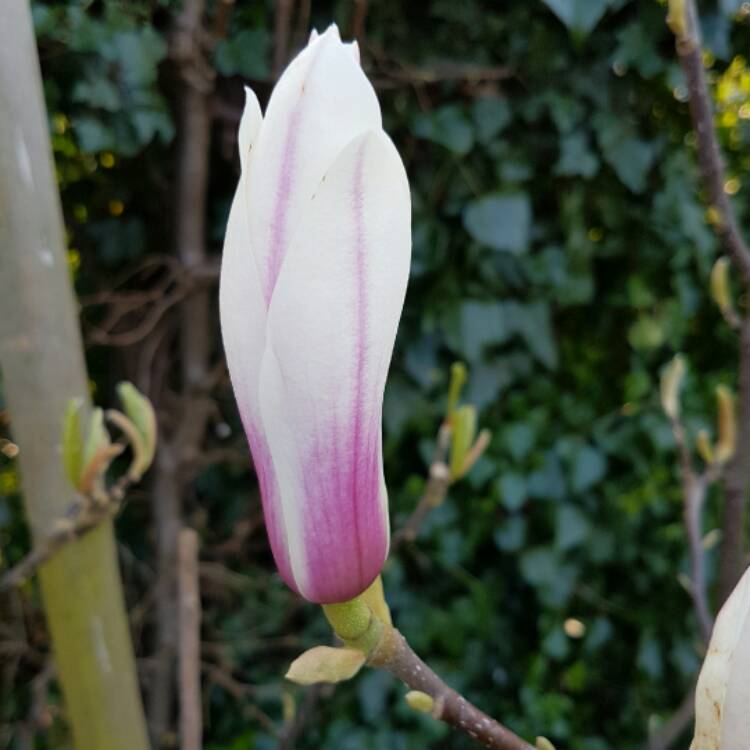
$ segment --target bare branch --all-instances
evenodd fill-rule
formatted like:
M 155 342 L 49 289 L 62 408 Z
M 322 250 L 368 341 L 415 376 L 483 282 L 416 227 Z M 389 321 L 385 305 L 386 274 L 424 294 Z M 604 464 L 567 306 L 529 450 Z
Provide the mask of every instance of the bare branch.
M 533 747 L 499 722 L 483 712 L 450 687 L 413 651 L 399 631 L 391 627 L 368 660 L 370 665 L 384 669 L 395 676 L 411 688 L 427 694 L 433 699 L 432 717 L 465 733 L 485 747 L 497 750 L 533 750 Z
M 103 498 L 79 497 L 71 506 L 65 516 L 56 522 L 54 530 L 46 537 L 36 544 L 31 552 L 0 578 L 0 594 L 20 585 L 33 575 L 39 567 L 50 560 L 57 552 L 70 543 L 82 537 L 103 522 L 112 518 L 119 512 L 127 490 L 131 482 L 127 475 L 115 483 Z
M 713 628 L 713 620 L 708 603 L 704 550 L 702 544 L 702 516 L 708 485 L 717 478 L 718 468 L 714 465 L 698 476 L 694 471 L 683 423 L 677 418 L 672 418 L 671 424 L 680 459 L 683 489 L 683 518 L 687 535 L 690 564 L 690 593 L 704 643 L 707 645 Z
M 713 122 L 713 112 L 704 70 L 697 12 L 694 0 L 685 0 L 683 24 L 673 24 L 673 29 L 677 31 L 676 39 L 678 56 L 687 80 L 691 116 L 697 139 L 698 159 L 710 206 L 716 211 L 715 225 L 719 238 L 731 257 L 746 284 L 750 284 L 750 251 L 739 229 L 732 204 L 724 188 L 726 177 L 724 165 Z
M 275 26 L 274 33 L 274 54 L 273 69 L 274 77 L 278 77 L 288 61 L 290 34 L 294 4 L 294 0 L 276 0 Z
M 667 750 L 675 744 L 691 723 L 694 715 L 695 705 L 695 687 L 693 686 L 673 715 L 649 736 L 648 745 L 648 750 Z
M 697 138 L 698 159 L 710 206 L 714 215 L 714 226 L 719 238 L 744 282 L 746 293 L 750 292 L 750 250 L 739 228 L 731 201 L 724 189 L 726 174 L 713 122 L 713 113 L 703 65 L 697 9 L 694 0 L 685 0 L 684 5 L 675 3 L 675 12 L 678 17 L 669 17 L 670 25 L 675 33 L 678 56 L 687 80 L 691 118 Z M 719 579 L 719 600 L 723 603 L 736 584 L 745 565 L 746 545 L 746 522 L 747 491 L 750 478 L 750 349 L 750 313 L 742 321 L 740 329 L 739 376 L 739 422 L 738 449 L 727 467 L 725 475 L 725 499 Z
M 446 463 L 446 458 L 450 440 L 450 426 L 443 422 L 438 433 L 436 449 L 429 471 L 429 476 L 426 488 L 416 507 L 402 528 L 394 534 L 391 543 L 391 551 L 392 555 L 400 546 L 403 542 L 415 540 L 420 528 L 430 511 L 443 503 L 451 483 L 449 468 Z
M 178 546 L 179 568 L 178 574 L 179 584 L 179 613 L 180 617 L 179 638 L 179 651 L 180 737 L 182 750 L 200 750 L 202 746 L 202 720 L 200 638 L 201 608 L 199 589 L 199 573 L 198 558 L 199 540 L 197 532 L 186 528 L 180 532 Z

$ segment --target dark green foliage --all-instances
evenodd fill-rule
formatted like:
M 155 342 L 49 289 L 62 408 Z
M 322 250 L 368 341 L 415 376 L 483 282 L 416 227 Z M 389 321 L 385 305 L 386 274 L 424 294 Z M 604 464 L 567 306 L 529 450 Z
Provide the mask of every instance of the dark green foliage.
M 678 350 L 691 363 L 683 398 L 690 430 L 713 424 L 713 385 L 735 383 L 734 340 L 708 296 L 708 275 L 717 250 L 700 198 L 684 90 L 662 3 L 594 0 L 370 2 L 362 59 L 381 86 L 384 119 L 411 176 L 414 211 L 413 271 L 385 403 L 385 455 L 394 529 L 401 526 L 418 500 L 441 417 L 450 363 L 461 358 L 470 370 L 466 397 L 481 408 L 480 425 L 494 431 L 488 452 L 426 522 L 416 543 L 404 545 L 383 574 L 396 621 L 418 652 L 468 697 L 527 737 L 543 734 L 567 750 L 641 749 L 649 727 L 671 714 L 688 690 L 700 660 L 698 627 L 678 576 L 687 566 L 674 443 L 658 402 L 658 370 Z M 110 271 L 125 272 L 147 256 L 167 252 L 173 195 L 175 87 L 165 63 L 165 34 L 175 13 L 171 3 L 70 2 L 35 3 L 56 155 L 71 246 L 80 253 L 79 292 L 111 287 Z M 269 750 L 277 744 L 252 705 L 280 724 L 284 692 L 304 704 L 304 692 L 282 682 L 286 665 L 299 651 L 330 638 L 321 614 L 286 591 L 276 575 L 261 530 L 231 554 L 214 552 L 240 521 L 259 514 L 257 490 L 249 467 L 212 466 L 199 477 L 185 512 L 204 537 L 204 556 L 237 571 L 239 585 L 204 591 L 206 660 L 253 687 L 241 700 L 207 677 L 206 747 L 210 750 Z M 297 747 L 368 750 L 470 747 L 468 741 L 409 711 L 401 699 L 404 690 L 382 674 L 366 671 L 315 704 Z M 219 95 L 237 109 L 244 77 L 268 94 L 273 15 L 262 3 L 237 8 L 228 37 L 215 51 Z M 734 1 L 704 5 L 711 73 L 718 77 L 750 40 L 750 25 Z M 223 123 L 216 123 L 211 178 L 211 247 L 217 254 L 236 174 Z M 735 117 L 718 121 L 732 176 L 750 175 L 750 120 L 735 116 L 742 102 L 732 102 Z M 146 506 L 136 503 L 119 522 L 120 539 L 138 558 L 151 559 Z M 103 390 L 122 378 L 112 350 L 92 348 L 91 369 Z M 313 24 L 351 23 L 349 3 L 313 3 Z M 244 445 L 231 395 L 224 391 L 218 404 L 233 433 L 215 443 Z M 453 71 L 429 83 L 388 78 L 394 60 L 406 70 Z M 19 533 L 17 503 L 0 498 L 0 538 Z M 0 704 L 8 723 L 25 715 L 28 692 L 20 687 Z M 126 560 L 125 573 L 134 602 L 143 594 L 142 572 Z M 717 527 L 720 496 L 710 496 L 706 529 Z M 735 206 L 750 228 L 746 185 L 741 185 Z M 582 621 L 586 632 L 573 639 L 562 626 L 569 617 Z M 494 72 L 458 74 L 466 65 Z M 715 551 L 707 552 L 712 581 Z

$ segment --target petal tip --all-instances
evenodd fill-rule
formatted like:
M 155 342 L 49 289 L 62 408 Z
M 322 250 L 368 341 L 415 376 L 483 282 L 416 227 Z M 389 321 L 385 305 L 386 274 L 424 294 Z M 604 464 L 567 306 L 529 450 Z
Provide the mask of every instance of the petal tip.
M 360 64 L 360 51 L 358 43 L 355 39 L 350 44 L 346 45 L 348 48 L 353 58 L 357 64 Z

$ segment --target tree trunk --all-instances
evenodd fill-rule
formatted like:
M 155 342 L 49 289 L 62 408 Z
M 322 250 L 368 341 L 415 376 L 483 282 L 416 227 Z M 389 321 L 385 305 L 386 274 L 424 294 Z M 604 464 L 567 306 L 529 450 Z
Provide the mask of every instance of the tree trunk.
M 74 494 L 63 473 L 60 451 L 61 425 L 66 402 L 71 397 L 83 397 L 85 412 L 90 411 L 87 376 L 65 251 L 62 218 L 55 184 L 40 73 L 28 0 L 5 0 L 0 11 L 0 312 L 0 361 L 3 391 L 11 416 L 11 426 L 18 448 L 25 506 L 35 541 L 45 537 L 71 504 Z M 78 541 L 69 544 L 40 570 L 41 588 L 68 719 L 77 750 L 146 750 L 148 744 L 111 523 L 105 523 Z

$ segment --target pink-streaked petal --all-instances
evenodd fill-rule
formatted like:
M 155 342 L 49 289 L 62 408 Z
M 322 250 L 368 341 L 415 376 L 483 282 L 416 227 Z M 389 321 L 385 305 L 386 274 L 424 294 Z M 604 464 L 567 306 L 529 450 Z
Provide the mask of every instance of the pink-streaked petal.
M 347 143 L 361 133 L 381 127 L 380 109 L 374 90 L 352 55 L 349 47 L 341 42 L 336 27 L 332 25 L 326 32 L 313 41 L 295 58 L 279 80 L 271 97 L 257 141 L 249 186 L 250 234 L 256 253 L 264 299 L 269 304 L 280 269 L 302 212 L 324 174 Z
M 406 174 L 393 144 L 380 129 L 356 137 L 341 153 L 306 206 L 278 278 L 269 310 L 266 350 L 261 370 L 260 397 L 262 418 L 279 483 L 293 573 L 299 591 L 309 600 L 325 603 L 346 600 L 363 591 L 379 573 L 388 551 L 387 497 L 383 475 L 381 422 L 383 391 L 405 293 L 410 257 L 410 198 Z
M 265 519 L 272 551 L 278 568 L 285 581 L 294 589 L 279 493 L 270 453 L 262 428 L 258 400 L 260 365 L 265 344 L 266 312 L 249 238 L 246 203 L 248 165 L 244 167 L 229 215 L 222 259 L 219 296 L 221 327 L 228 367 L 243 426 L 247 435 L 261 491 Z M 246 162 L 251 162 L 249 141 L 245 140 L 243 148 L 247 148 Z

